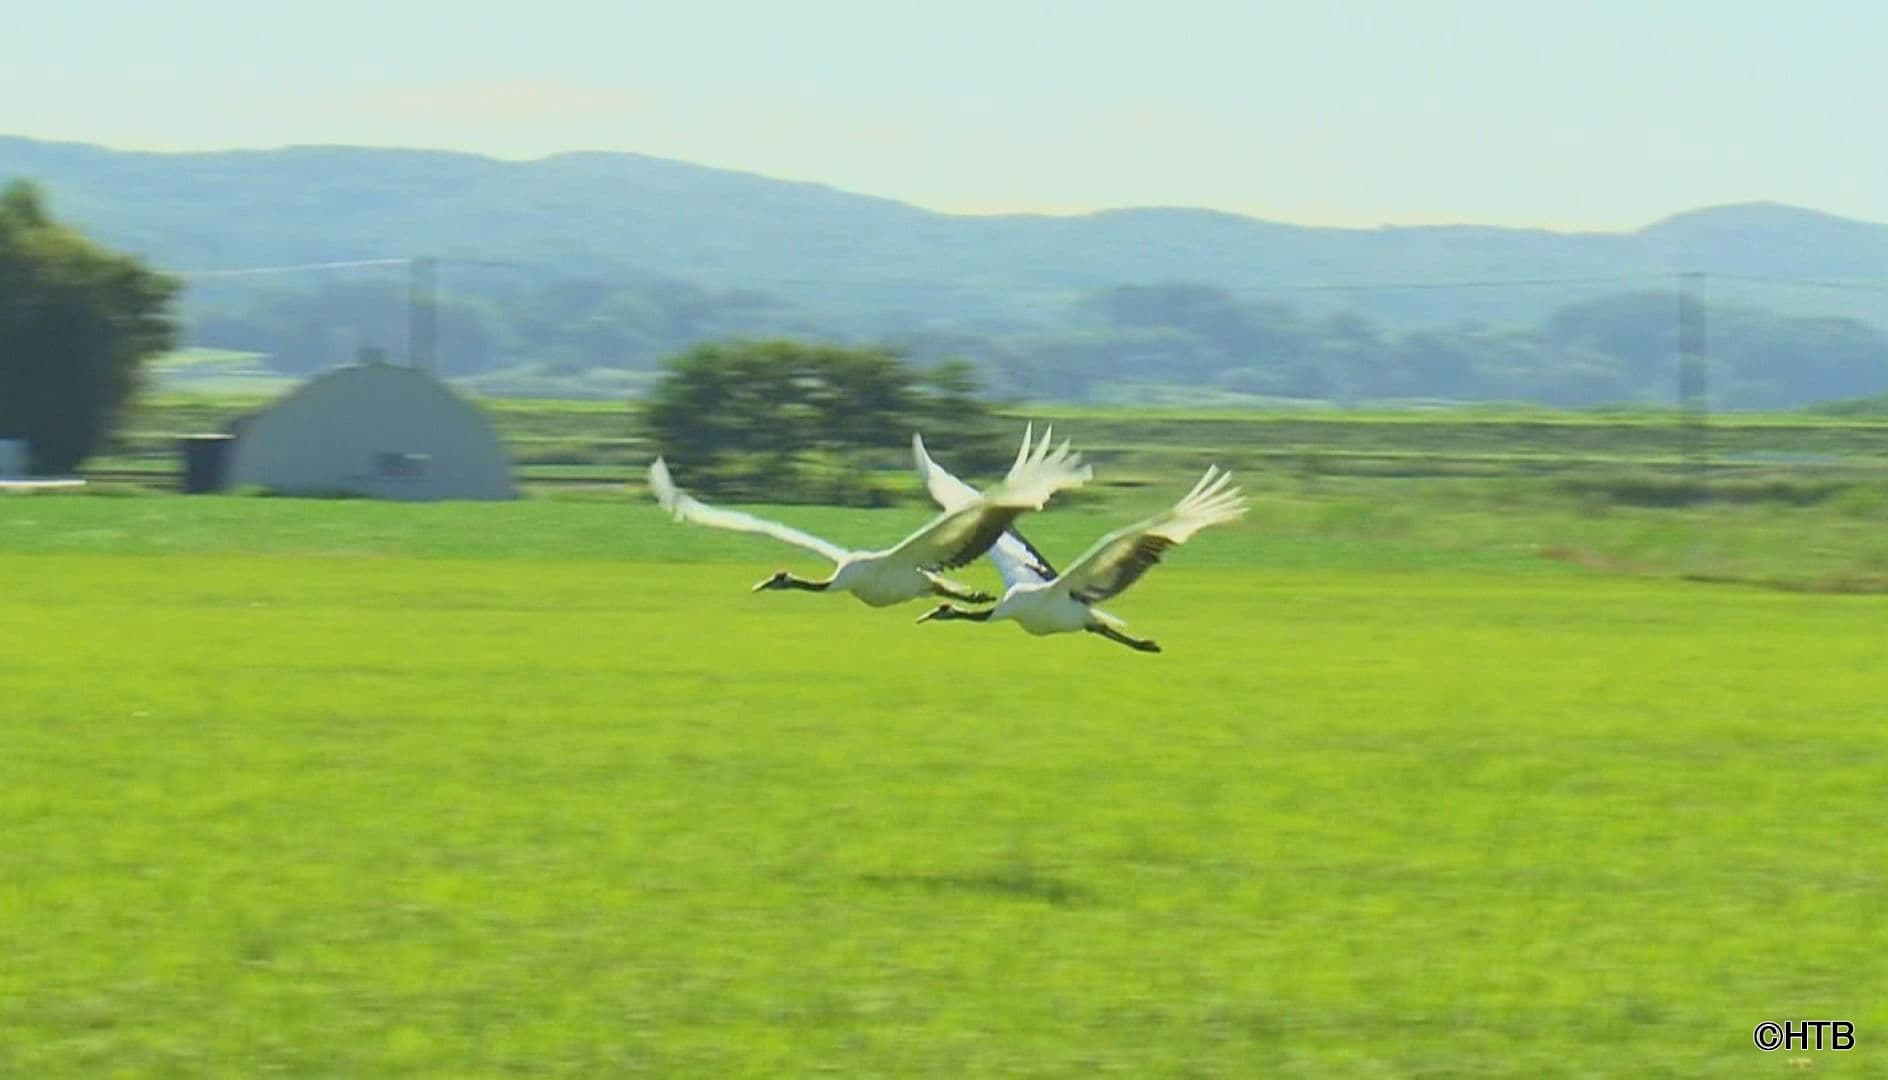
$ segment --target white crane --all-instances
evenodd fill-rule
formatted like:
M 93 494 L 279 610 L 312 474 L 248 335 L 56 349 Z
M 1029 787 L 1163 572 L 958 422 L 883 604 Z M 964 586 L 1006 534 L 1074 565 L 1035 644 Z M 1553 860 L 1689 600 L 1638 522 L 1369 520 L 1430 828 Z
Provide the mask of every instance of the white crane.
M 933 593 L 968 603 L 987 603 L 996 598 L 943 578 L 937 571 L 963 567 L 989 551 L 1019 515 L 1042 508 L 1054 493 L 1083 485 L 1093 473 L 1065 443 L 1051 450 L 1051 428 L 1036 443 L 1030 426 L 1005 481 L 992 491 L 962 499 L 895 546 L 881 551 L 851 551 L 791 527 L 745 513 L 708 506 L 676 488 L 662 457 L 650 465 L 649 485 L 659 504 L 678 521 L 767 535 L 817 553 L 835 563 L 834 573 L 825 580 L 802 579 L 783 569 L 754 586 L 754 590 L 848 591 L 872 607 L 888 606 Z
M 1126 590 L 1157 562 L 1168 549 L 1186 541 L 1200 529 L 1232 521 L 1244 514 L 1247 505 L 1237 489 L 1225 490 L 1231 475 L 1211 466 L 1192 490 L 1169 510 L 1103 537 L 1060 576 L 1039 557 L 1026 557 L 1034 551 L 1018 537 L 1015 545 L 999 543 L 990 550 L 1007 589 L 995 607 L 976 611 L 963 610 L 946 602 L 916 620 L 1014 621 L 1033 636 L 1086 630 L 1143 652 L 1161 651 L 1153 640 L 1135 638 L 1123 632 L 1125 621 L 1094 606 Z M 947 508 L 961 502 L 969 487 L 932 462 L 918 444 L 919 470 L 935 500 Z
M 913 454 L 918 472 L 935 501 L 946 511 L 969 504 L 982 496 L 978 491 L 935 463 L 929 456 L 921 435 L 915 432 L 912 441 Z M 1027 566 L 1044 579 L 1053 578 L 1056 572 L 1045 557 L 1013 525 L 1000 536 L 990 550 L 990 557 L 1008 582 L 1010 571 L 1004 569 L 1007 564 Z

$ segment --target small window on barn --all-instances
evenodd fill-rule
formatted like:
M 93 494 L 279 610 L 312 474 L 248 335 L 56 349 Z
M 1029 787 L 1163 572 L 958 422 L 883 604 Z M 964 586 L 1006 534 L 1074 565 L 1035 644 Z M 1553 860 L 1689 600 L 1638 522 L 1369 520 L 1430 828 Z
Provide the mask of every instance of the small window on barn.
M 375 455 L 375 472 L 378 477 L 386 479 L 403 479 L 414 478 L 424 475 L 431 455 L 399 452 L 380 452 Z

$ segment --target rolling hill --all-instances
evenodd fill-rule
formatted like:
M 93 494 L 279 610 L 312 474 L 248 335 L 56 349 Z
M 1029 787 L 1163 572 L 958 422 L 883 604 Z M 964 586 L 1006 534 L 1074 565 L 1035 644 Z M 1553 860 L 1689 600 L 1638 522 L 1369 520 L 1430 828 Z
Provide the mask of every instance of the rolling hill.
M 442 151 L 331 147 L 155 154 L 0 136 L 0 180 L 23 176 L 43 185 L 59 217 L 165 268 L 195 270 L 425 255 L 441 257 L 443 290 L 466 304 L 455 348 L 578 369 L 594 366 L 643 367 L 680 345 L 726 333 L 789 333 L 847 340 L 910 340 L 983 353 L 1036 349 L 1037 338 L 1092 332 L 1087 304 L 1110 288 L 1180 283 L 1209 287 L 1244 305 L 1288 306 L 1312 319 L 1352 313 L 1399 335 L 1434 328 L 1537 325 L 1565 306 L 1625 291 L 1670 289 L 1677 271 L 1709 271 L 1712 300 L 1795 316 L 1840 317 L 1888 330 L 1888 292 L 1802 283 L 1860 279 L 1888 285 L 1888 226 L 1770 203 L 1691 209 L 1631 232 L 1584 233 L 1474 226 L 1350 228 L 1309 227 L 1188 208 L 1126 208 L 1070 217 L 946 215 L 884 198 L 633 154 L 574 152 L 522 163 Z M 225 317 L 283 293 L 330 287 L 315 278 L 287 276 L 192 285 L 184 306 L 196 344 L 275 352 Z M 543 327 L 637 323 L 612 337 L 536 349 Z M 348 351 L 324 338 L 310 350 Z
M 62 217 L 170 268 L 208 268 L 423 254 L 513 263 L 552 276 L 628 275 L 684 280 L 715 289 L 762 289 L 833 316 L 909 307 L 923 319 L 931 302 L 1005 311 L 1106 286 L 1165 281 L 1198 281 L 1237 292 L 1320 283 L 1619 276 L 1698 270 L 1792 277 L 1888 276 L 1888 227 L 1770 203 L 1688 211 L 1630 233 L 1574 233 L 1468 226 L 1359 229 L 1304 227 L 1194 209 L 1132 208 L 1073 217 L 948 215 L 866 195 L 632 154 L 576 153 L 517 163 L 452 152 L 325 147 L 197 153 L 143 153 L 0 136 L 0 177 L 27 176 L 47 186 Z

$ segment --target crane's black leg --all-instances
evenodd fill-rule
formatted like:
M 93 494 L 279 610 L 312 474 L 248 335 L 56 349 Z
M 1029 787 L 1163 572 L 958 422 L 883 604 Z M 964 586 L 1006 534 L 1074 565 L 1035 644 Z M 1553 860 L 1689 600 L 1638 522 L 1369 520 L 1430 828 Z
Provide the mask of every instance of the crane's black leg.
M 922 576 L 928 583 L 933 594 L 964 603 L 992 603 L 998 598 L 981 590 L 970 590 L 934 572 L 921 571 Z
M 1142 652 L 1158 653 L 1162 650 L 1157 643 L 1150 639 L 1139 639 L 1123 633 L 1109 626 L 1094 623 L 1085 628 L 1090 632 L 1098 634 L 1108 639 Z
M 932 591 L 936 594 L 959 602 L 983 604 L 993 602 L 998 598 L 991 594 L 981 591 L 960 591 L 952 586 L 940 580 L 932 580 Z

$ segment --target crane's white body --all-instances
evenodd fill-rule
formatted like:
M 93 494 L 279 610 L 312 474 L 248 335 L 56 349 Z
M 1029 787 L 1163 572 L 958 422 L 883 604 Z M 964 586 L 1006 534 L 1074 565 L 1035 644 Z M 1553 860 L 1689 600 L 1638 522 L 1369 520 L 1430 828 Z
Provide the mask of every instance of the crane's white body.
M 1008 587 L 990 614 L 989 621 L 1015 621 L 1025 632 L 1038 636 L 1085 631 L 1098 622 L 1114 627 L 1124 627 L 1126 622 L 1113 614 L 1074 599 L 1052 582 L 1022 582 Z
M 1015 622 L 1027 633 L 1040 636 L 1081 631 L 1095 632 L 1145 651 L 1159 651 L 1154 642 L 1133 640 L 1120 632 L 1127 622 L 1094 605 L 1122 593 L 1158 561 L 1164 550 L 1182 543 L 1203 528 L 1232 521 L 1245 514 L 1246 506 L 1237 489 L 1226 490 L 1231 475 L 1211 466 L 1195 487 L 1169 510 L 1106 535 L 1059 575 L 1023 541 L 1010 532 L 989 552 L 1007 587 L 994 609 L 969 614 L 945 604 L 920 618 Z M 944 506 L 961 505 L 968 487 L 930 459 L 919 442 L 913 441 L 918 469 L 935 501 Z
M 850 550 L 777 522 L 704 504 L 676 488 L 661 457 L 650 466 L 649 485 L 659 504 L 679 521 L 767 535 L 821 555 L 835 564 L 833 575 L 822 581 L 805 581 L 781 571 L 755 588 L 848 592 L 873 608 L 893 605 L 934 593 L 972 601 L 980 596 L 940 575 L 937 571 L 964 566 L 986 552 L 1020 513 L 1041 509 L 1055 492 L 1081 486 L 1093 473 L 1066 444 L 1051 449 L 1052 428 L 1036 443 L 1031 425 L 1006 480 L 988 493 L 971 492 L 894 547 L 873 551 Z
M 870 607 L 893 606 L 935 592 L 938 584 L 951 585 L 956 584 L 930 571 L 891 559 L 888 552 L 849 555 L 837 566 L 829 587 L 834 590 L 848 592 Z

